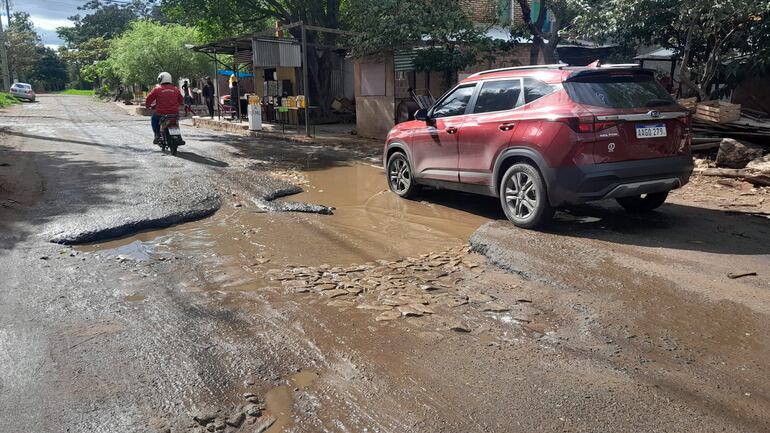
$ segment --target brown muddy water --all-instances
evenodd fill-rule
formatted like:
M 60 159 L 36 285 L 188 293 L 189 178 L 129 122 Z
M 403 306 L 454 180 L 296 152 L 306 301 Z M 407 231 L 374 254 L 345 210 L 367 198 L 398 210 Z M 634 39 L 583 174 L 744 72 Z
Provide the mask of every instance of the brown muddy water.
M 322 204 L 336 208 L 333 215 L 286 213 L 259 213 L 248 203 L 242 203 L 243 207 L 233 207 L 234 203 L 226 203 L 213 217 L 160 230 L 142 232 L 130 237 L 78 247 L 81 251 L 97 252 L 110 257 L 141 260 L 174 256 L 178 251 L 204 258 L 213 265 L 200 279 L 219 289 L 247 289 L 260 287 L 259 282 L 255 282 L 253 268 L 283 268 L 287 266 L 346 265 L 414 256 L 466 243 L 473 231 L 496 215 L 497 200 L 446 191 L 427 191 L 415 200 L 401 199 L 389 191 L 381 168 L 359 164 L 301 173 L 305 180 L 302 193 L 286 197 L 281 200 Z
M 319 376 L 316 372 L 309 370 L 303 370 L 291 376 L 287 385 L 283 385 L 272 389 L 268 391 L 265 397 L 266 407 L 266 411 L 268 415 L 274 417 L 275 421 L 264 433 L 277 433 L 282 432 L 293 424 L 293 409 L 294 405 L 293 392 L 293 388 L 306 388 L 313 384 Z

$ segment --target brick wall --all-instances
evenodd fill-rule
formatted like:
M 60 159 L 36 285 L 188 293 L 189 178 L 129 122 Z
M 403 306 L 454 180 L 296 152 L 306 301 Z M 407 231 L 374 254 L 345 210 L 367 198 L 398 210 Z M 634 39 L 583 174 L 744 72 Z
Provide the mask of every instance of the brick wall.
M 493 60 L 482 61 L 472 66 L 467 68 L 459 73 L 461 77 L 469 75 L 469 74 L 486 70 L 500 68 L 530 65 L 530 54 L 531 44 L 527 43 L 528 44 L 519 44 L 513 47 L 510 52 L 496 56 Z
M 457 0 L 460 6 L 473 21 L 481 23 L 492 23 L 498 21 L 498 6 L 501 0 Z M 502 0 L 505 1 L 510 1 L 514 24 L 518 24 L 523 23 L 523 19 L 522 12 L 517 0 Z M 532 0 L 526 1 L 531 5 Z
M 491 23 L 497 20 L 497 10 L 498 0 L 458 0 L 460 6 L 473 21 L 481 23 Z

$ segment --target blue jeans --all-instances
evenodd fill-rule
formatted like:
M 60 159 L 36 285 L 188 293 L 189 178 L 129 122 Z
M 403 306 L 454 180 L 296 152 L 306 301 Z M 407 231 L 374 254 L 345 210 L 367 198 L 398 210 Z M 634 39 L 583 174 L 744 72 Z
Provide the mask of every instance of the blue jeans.
M 151 124 L 153 132 L 155 137 L 159 137 L 160 135 L 160 118 L 161 116 L 156 113 L 153 113 L 151 119 Z

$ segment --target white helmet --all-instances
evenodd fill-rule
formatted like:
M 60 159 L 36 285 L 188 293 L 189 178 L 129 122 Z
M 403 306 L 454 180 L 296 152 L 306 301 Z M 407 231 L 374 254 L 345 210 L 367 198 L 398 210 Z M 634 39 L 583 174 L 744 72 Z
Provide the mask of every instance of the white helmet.
M 170 73 L 166 72 L 161 72 L 158 76 L 157 80 L 159 85 L 160 84 L 172 84 L 172 77 Z

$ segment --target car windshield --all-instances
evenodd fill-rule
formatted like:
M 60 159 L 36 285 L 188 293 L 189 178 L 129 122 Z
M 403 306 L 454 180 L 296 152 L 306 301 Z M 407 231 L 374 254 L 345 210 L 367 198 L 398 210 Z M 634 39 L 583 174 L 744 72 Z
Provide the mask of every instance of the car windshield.
M 566 82 L 564 86 L 572 100 L 578 103 L 595 106 L 614 108 L 631 108 L 665 106 L 676 103 L 663 87 L 650 74 L 620 72 L 617 73 L 589 74 L 583 77 L 577 77 Z
M 22 83 L 18 83 L 14 84 L 15 87 L 23 89 L 30 89 L 31 87 L 31 85 Z

